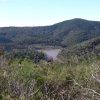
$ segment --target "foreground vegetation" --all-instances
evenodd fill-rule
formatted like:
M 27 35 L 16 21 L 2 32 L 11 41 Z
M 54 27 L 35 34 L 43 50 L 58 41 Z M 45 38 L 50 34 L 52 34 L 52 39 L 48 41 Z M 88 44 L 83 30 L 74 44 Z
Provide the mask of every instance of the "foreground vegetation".
M 48 62 L 44 60 L 39 61 L 41 62 L 36 63 L 32 62 L 33 61 L 25 57 L 20 64 L 20 59 L 17 59 L 17 58 L 10 63 L 9 64 L 9 60 L 2 55 L 1 54 L 0 61 L 0 100 L 99 100 L 100 98 L 100 63 L 99 61 L 95 59 L 92 61 L 81 61 L 77 63 L 75 60 L 73 64 L 72 62 L 61 63 L 57 61 L 53 62 Z

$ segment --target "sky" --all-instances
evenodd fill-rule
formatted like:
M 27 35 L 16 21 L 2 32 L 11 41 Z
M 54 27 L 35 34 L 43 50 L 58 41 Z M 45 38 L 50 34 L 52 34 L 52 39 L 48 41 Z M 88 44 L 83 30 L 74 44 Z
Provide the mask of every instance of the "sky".
M 95 20 L 100 21 L 100 0 L 0 0 L 0 27 L 9 26 L 40 26 L 51 25 L 55 23 L 61 22 L 62 21 L 71 19 L 76 18 L 81 18 L 89 20 Z

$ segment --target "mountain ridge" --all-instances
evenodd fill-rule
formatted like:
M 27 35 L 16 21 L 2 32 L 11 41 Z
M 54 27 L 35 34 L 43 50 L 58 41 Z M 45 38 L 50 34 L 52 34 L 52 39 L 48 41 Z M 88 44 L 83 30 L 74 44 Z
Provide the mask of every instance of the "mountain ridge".
M 9 43 L 9 44 L 11 43 L 15 45 L 17 45 L 22 44 L 20 45 L 41 44 L 59 46 L 65 46 L 67 47 L 78 44 L 96 37 L 100 36 L 100 22 L 98 21 L 91 21 L 83 19 L 77 18 L 69 20 L 68 20 L 48 26 L 43 26 L 27 27 L 14 27 L 16 26 L 8 27 L 0 27 L 0 39 L 3 38 L 3 41 L 0 41 L 0 45 L 2 43 L 7 45 Z M 10 42 L 4 42 L 6 41 L 6 39 Z M 5 38 L 5 41 L 4 40 Z

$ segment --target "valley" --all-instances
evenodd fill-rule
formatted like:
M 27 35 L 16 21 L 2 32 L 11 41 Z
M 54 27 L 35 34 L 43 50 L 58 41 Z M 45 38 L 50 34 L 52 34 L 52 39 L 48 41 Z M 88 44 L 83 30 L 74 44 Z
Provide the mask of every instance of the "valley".
M 76 18 L 74 19 L 68 20 L 48 26 L 30 27 L 0 27 L 0 100 L 100 100 L 100 22 L 96 21 L 90 21 L 82 19 Z

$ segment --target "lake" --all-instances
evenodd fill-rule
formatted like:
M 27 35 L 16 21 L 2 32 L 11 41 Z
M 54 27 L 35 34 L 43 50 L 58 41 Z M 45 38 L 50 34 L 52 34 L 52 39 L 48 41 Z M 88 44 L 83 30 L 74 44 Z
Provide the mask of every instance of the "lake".
M 57 58 L 57 56 L 60 51 L 60 49 L 40 49 L 42 50 L 37 50 L 44 53 L 48 56 L 46 57 L 50 57 L 54 59 L 52 60 L 56 60 Z

